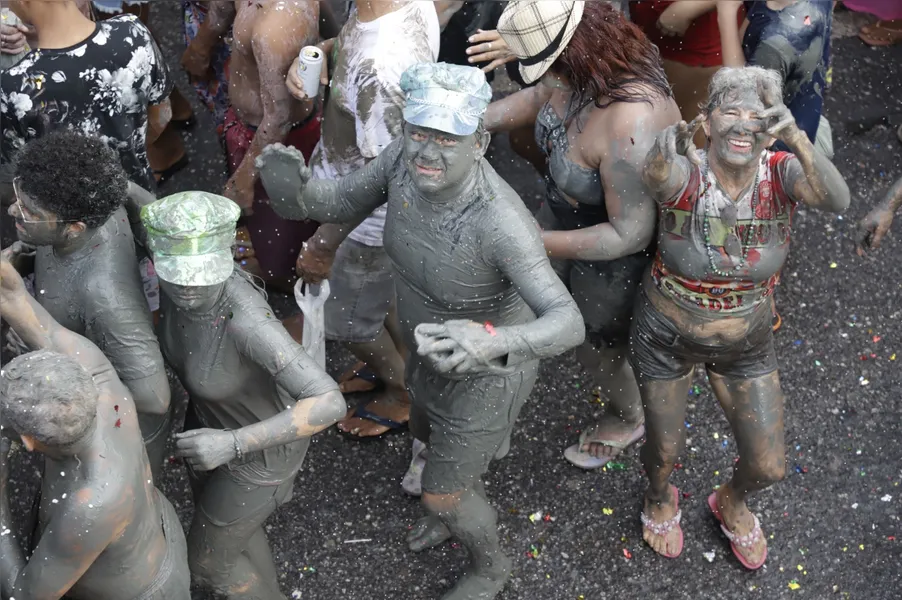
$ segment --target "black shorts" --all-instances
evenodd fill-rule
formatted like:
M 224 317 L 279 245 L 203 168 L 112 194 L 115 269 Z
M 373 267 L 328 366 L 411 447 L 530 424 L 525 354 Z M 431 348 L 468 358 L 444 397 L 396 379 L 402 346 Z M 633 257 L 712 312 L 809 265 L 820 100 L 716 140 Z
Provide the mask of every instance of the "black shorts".
M 711 371 L 725 377 L 740 379 L 757 378 L 771 373 L 778 368 L 773 340 L 771 313 L 768 307 L 750 316 L 749 330 L 745 337 L 732 344 L 712 344 L 690 337 L 668 317 L 660 312 L 649 300 L 648 293 L 643 287 L 640 294 L 631 329 L 629 358 L 637 377 L 658 380 L 671 380 L 681 378 L 691 373 L 695 365 L 702 363 Z M 702 322 L 707 317 L 697 316 Z

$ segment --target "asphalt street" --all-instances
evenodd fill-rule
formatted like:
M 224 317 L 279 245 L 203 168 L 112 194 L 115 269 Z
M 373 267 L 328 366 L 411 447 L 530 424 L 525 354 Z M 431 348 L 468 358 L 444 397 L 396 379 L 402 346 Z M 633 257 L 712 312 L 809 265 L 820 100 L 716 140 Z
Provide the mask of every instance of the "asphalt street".
M 768 537 L 769 555 L 766 567 L 752 574 L 739 565 L 704 502 L 711 489 L 727 480 L 737 451 L 725 419 L 702 375 L 691 393 L 687 451 L 672 481 L 681 489 L 685 548 L 680 558 L 671 561 L 655 554 L 642 542 L 639 515 L 645 483 L 636 447 L 627 451 L 612 468 L 598 472 L 579 471 L 563 460 L 563 451 L 600 412 L 591 381 L 571 353 L 544 363 L 538 383 L 520 419 L 509 457 L 496 464 L 487 481 L 488 496 L 498 509 L 504 548 L 514 559 L 514 577 L 500 597 L 504 600 L 777 599 L 782 598 L 888 600 L 899 597 L 902 586 L 902 238 L 902 221 L 872 257 L 860 258 L 854 253 L 854 225 L 902 174 L 902 147 L 894 131 L 902 122 L 902 46 L 871 50 L 856 38 L 851 15 L 840 14 L 833 48 L 834 73 L 825 113 L 833 124 L 838 166 L 850 185 L 854 204 L 844 216 L 825 215 L 801 207 L 793 220 L 793 250 L 776 298 L 785 323 L 776 340 L 786 404 L 787 478 L 750 501 Z M 422 513 L 417 501 L 402 494 L 399 483 L 411 455 L 407 433 L 372 443 L 347 442 L 332 429 L 315 437 L 295 486 L 294 498 L 271 518 L 266 527 L 280 571 L 282 591 L 291 597 L 312 600 L 437 599 L 451 586 L 467 561 L 464 550 L 451 542 L 416 556 L 406 551 L 405 532 Z M 220 190 L 225 180 L 224 162 L 209 116 L 198 107 L 199 127 L 185 135 L 192 164 L 162 187 L 160 195 L 188 189 Z M 155 32 L 181 89 L 195 99 L 177 63 L 183 47 L 179 2 L 160 0 L 153 5 Z M 493 142 L 491 161 L 531 206 L 539 201 L 540 180 L 531 167 L 512 153 L 501 135 Z M 167 465 L 163 487 L 187 526 L 193 506 L 183 465 L 174 459 Z M 34 460 L 19 465 L 12 482 L 21 512 L 36 485 Z M 349 355 L 330 345 L 330 371 L 337 374 L 350 363 Z M 277 310 L 291 309 L 292 300 L 272 295 Z M 504 80 L 496 82 L 496 92 L 512 89 Z M 209 598 L 198 589 L 194 600 Z

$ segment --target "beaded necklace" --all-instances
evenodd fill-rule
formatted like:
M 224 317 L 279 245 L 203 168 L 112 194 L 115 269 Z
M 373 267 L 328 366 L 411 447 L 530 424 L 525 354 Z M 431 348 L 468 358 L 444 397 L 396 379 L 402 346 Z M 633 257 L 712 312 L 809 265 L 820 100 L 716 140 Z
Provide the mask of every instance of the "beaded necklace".
M 705 202 L 703 209 L 704 213 L 703 230 L 706 251 L 712 272 L 724 278 L 730 278 L 733 274 L 718 268 L 714 250 L 711 245 L 709 215 L 713 212 L 714 206 L 713 194 L 707 194 L 711 189 L 708 176 L 709 172 L 707 154 L 705 154 L 702 172 L 702 177 L 705 186 L 698 197 Z M 731 258 L 735 255 L 731 250 L 735 250 L 739 257 L 739 262 L 733 266 L 734 273 L 740 271 L 746 266 L 748 253 L 751 245 L 751 239 L 752 233 L 755 229 L 755 217 L 753 208 L 751 222 L 747 229 L 744 242 L 740 242 L 736 229 L 738 225 L 738 219 L 734 219 L 733 232 L 728 234 L 724 247 Z M 758 193 L 761 165 L 757 166 L 751 196 L 750 206 L 754 208 Z M 731 198 L 731 209 L 735 211 L 738 217 L 738 208 Z

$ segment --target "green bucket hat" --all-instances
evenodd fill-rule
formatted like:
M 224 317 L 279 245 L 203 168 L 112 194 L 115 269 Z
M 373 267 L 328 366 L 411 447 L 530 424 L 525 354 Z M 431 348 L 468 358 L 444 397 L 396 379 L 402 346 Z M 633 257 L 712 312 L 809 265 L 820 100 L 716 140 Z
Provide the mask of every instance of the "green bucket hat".
M 202 191 L 189 191 L 174 194 L 143 207 L 141 211 L 141 219 L 147 233 L 147 243 L 152 253 L 157 276 L 164 281 L 181 286 L 205 286 L 218 284 L 228 279 L 234 268 L 232 247 L 235 241 L 237 221 L 241 213 L 239 207 L 228 198 Z

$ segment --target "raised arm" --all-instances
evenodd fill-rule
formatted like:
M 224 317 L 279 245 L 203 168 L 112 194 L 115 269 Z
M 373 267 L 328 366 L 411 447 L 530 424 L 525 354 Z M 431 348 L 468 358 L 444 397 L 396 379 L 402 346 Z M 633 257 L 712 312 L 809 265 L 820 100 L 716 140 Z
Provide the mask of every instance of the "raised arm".
M 683 121 L 669 127 L 659 134 L 647 154 L 642 172 L 642 180 L 653 199 L 659 203 L 666 202 L 675 196 L 688 182 L 692 166 L 701 162 L 692 140 L 704 117 L 700 115 L 689 124 Z
M 30 350 L 48 349 L 69 356 L 93 372 L 99 363 L 108 361 L 102 352 L 90 341 L 60 325 L 51 316 L 26 290 L 22 278 L 8 261 L 0 259 L 0 314 Z
M 738 25 L 739 12 L 742 7 L 742 2 L 734 0 L 716 0 L 717 9 L 718 25 L 721 41 L 723 66 L 730 67 L 742 67 L 746 65 L 746 58 L 742 48 L 739 23 Z
M 275 144 L 264 149 L 256 164 L 262 182 L 270 199 L 272 207 L 282 218 L 294 220 L 312 219 L 324 223 L 350 224 L 359 222 L 388 200 L 388 172 L 401 153 L 401 141 L 397 140 L 391 144 L 375 159 L 371 161 L 363 168 L 339 180 L 314 180 L 302 154 L 296 148 Z
M 683 36 L 691 25 L 693 21 L 716 8 L 717 0 L 678 0 L 669 4 L 657 21 L 657 27 L 664 35 L 675 36 Z
M 486 129 L 489 133 L 511 131 L 534 124 L 541 108 L 551 97 L 553 93 L 553 89 L 540 83 L 534 86 L 525 88 L 506 97 L 491 103 L 484 114 L 483 122 Z
M 65 508 L 60 504 L 60 511 L 42 532 L 37 546 L 27 561 L 13 531 L 15 527 L 10 518 L 8 491 L 7 440 L 0 442 L 0 594 L 5 598 L 20 600 L 59 600 L 77 582 L 109 544 L 120 534 L 126 523 L 126 512 L 122 506 L 123 499 L 106 494 L 101 499 L 97 491 L 86 488 L 73 490 Z
M 547 231 L 542 234 L 547 253 L 554 258 L 592 260 L 612 260 L 638 252 L 646 248 L 653 239 L 657 217 L 657 207 L 651 193 L 641 180 L 646 156 L 654 143 L 656 135 L 664 125 L 678 120 L 678 112 L 675 107 L 661 107 L 656 110 L 647 104 L 623 103 L 614 108 L 610 119 L 601 119 L 587 127 L 585 134 L 591 139 L 594 133 L 591 129 L 596 127 L 598 138 L 605 141 L 597 150 L 600 176 L 604 184 L 604 197 L 609 221 L 590 227 L 569 231 Z
M 285 393 L 296 401 L 294 405 L 279 414 L 262 421 L 230 432 L 208 429 L 199 429 L 177 435 L 177 454 L 186 459 L 195 469 L 210 470 L 246 454 L 290 443 L 312 435 L 329 427 L 345 416 L 347 409 L 345 401 L 336 384 L 291 337 L 280 323 L 271 316 L 260 326 L 260 319 L 250 320 L 245 323 L 233 321 L 230 333 L 235 336 L 239 348 L 246 359 L 261 366 L 270 374 Z
M 224 195 L 237 203 L 243 209 L 250 209 L 253 203 L 253 190 L 256 179 L 255 161 L 265 147 L 271 144 L 281 142 L 289 131 L 293 105 L 299 101 L 293 98 L 285 84 L 286 75 L 301 46 L 315 42 L 318 36 L 316 28 L 318 16 L 311 20 L 307 12 L 309 8 L 305 2 L 286 3 L 285 10 L 271 10 L 254 24 L 252 45 L 260 81 L 260 95 L 263 111 L 263 116 L 249 148 L 242 161 L 226 185 Z M 312 104 L 312 100 L 305 100 L 301 102 Z M 311 3 L 312 6 L 318 7 L 318 3 Z M 284 33 L 291 30 L 289 36 Z

